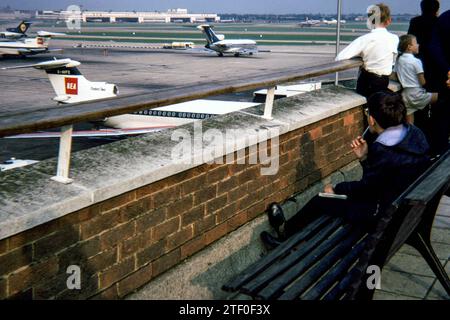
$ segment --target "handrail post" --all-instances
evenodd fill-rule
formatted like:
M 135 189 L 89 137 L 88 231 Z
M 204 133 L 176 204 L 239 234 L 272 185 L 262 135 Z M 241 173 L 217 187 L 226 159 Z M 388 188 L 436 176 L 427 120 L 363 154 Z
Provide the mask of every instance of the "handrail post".
M 61 135 L 60 140 L 58 161 L 57 168 L 57 172 L 56 176 L 52 177 L 51 179 L 58 182 L 66 184 L 70 183 L 74 180 L 69 178 L 70 158 L 71 154 L 72 138 L 73 125 L 68 125 L 61 127 Z
M 268 89 L 267 90 L 264 113 L 263 118 L 266 119 L 270 120 L 273 119 L 272 116 L 273 103 L 274 101 L 275 91 L 276 87 L 272 87 Z

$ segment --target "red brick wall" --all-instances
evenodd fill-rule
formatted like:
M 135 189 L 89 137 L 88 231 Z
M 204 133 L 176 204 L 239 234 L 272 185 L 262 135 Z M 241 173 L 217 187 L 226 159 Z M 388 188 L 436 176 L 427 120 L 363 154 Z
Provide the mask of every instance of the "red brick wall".
M 115 298 L 124 296 L 195 253 L 263 213 L 268 204 L 274 201 L 281 201 L 302 190 L 354 160 L 349 147 L 349 141 L 363 130 L 361 108 L 356 108 L 282 135 L 279 142 L 280 157 L 278 174 L 271 176 L 260 175 L 261 164 L 205 164 L 97 204 L 0 241 L 0 298 L 68 299 L 101 298 Z M 81 290 L 68 290 L 66 285 L 68 265 L 78 265 L 81 269 Z

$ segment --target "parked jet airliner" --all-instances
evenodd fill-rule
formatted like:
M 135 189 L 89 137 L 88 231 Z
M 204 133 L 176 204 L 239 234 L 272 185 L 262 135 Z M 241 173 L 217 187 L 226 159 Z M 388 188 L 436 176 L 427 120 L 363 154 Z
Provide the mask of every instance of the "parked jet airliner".
M 240 55 L 252 55 L 258 53 L 257 44 L 254 40 L 242 39 L 233 39 L 225 40 L 224 35 L 216 35 L 210 25 L 200 25 L 196 27 L 201 30 L 206 35 L 207 41 L 205 48 L 212 50 L 217 52 L 218 56 L 222 56 L 225 54 L 232 54 L 237 57 Z
M 0 40 L 3 39 L 17 39 L 21 38 L 26 37 L 26 32 L 31 24 L 30 22 L 25 21 L 21 21 L 17 27 L 15 28 L 7 28 L 6 31 L 0 32 Z
M 259 103 L 253 103 L 226 101 L 199 100 L 182 103 L 110 117 L 101 120 L 102 124 L 113 129 L 107 129 L 80 131 L 74 131 L 72 136 L 76 137 L 133 135 L 157 131 L 178 126 L 198 120 L 206 119 L 214 116 L 224 114 L 257 105 Z M 35 64 L 13 67 L 2 68 L 2 70 L 34 67 L 46 72 L 56 95 L 53 99 L 59 103 L 68 104 L 116 97 L 119 91 L 116 85 L 104 82 L 92 82 L 86 79 L 77 68 L 81 63 L 70 59 L 56 59 Z M 14 136 L 14 138 L 37 138 L 58 137 L 60 132 L 39 132 Z
M 57 36 L 66 35 L 63 33 L 56 33 L 45 31 L 38 31 L 36 37 L 29 37 L 25 34 L 31 24 L 30 22 L 22 21 L 17 28 L 10 28 L 5 32 L 0 32 L 0 57 L 12 55 L 15 56 L 22 56 L 33 55 L 43 53 L 62 51 L 61 49 L 48 49 L 50 38 L 53 36 Z

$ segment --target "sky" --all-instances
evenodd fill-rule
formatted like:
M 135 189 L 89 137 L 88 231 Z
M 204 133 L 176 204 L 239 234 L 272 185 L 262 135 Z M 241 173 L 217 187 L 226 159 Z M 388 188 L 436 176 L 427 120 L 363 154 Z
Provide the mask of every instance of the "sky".
M 192 13 L 257 13 L 261 14 L 316 13 L 332 14 L 336 12 L 337 8 L 337 0 L 152 0 L 46 0 L 2 0 L 0 6 L 4 6 L 8 5 L 16 9 L 38 9 L 57 10 L 64 9 L 73 4 L 82 5 L 84 9 L 88 10 L 141 11 L 165 11 L 171 8 L 185 8 Z M 375 2 L 383 2 L 389 5 L 393 14 L 407 13 L 414 14 L 420 14 L 420 0 L 342 0 L 343 6 L 343 13 L 364 13 L 369 5 Z M 450 0 L 440 0 L 441 4 L 441 13 L 450 9 Z

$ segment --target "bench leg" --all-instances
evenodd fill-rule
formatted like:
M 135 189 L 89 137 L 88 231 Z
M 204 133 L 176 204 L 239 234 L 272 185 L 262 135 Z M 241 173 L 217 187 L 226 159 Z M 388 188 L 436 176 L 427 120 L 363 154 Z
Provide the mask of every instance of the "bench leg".
M 424 258 L 446 291 L 449 296 L 450 294 L 450 280 L 446 272 L 435 253 L 431 245 L 430 240 L 419 233 L 420 232 L 415 231 L 409 238 L 406 243 L 407 243 L 417 249 Z

